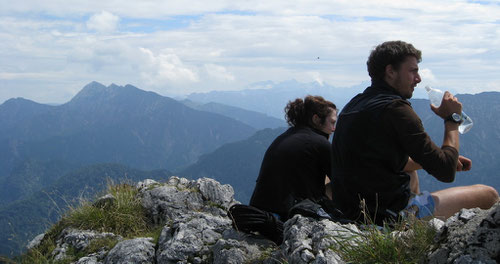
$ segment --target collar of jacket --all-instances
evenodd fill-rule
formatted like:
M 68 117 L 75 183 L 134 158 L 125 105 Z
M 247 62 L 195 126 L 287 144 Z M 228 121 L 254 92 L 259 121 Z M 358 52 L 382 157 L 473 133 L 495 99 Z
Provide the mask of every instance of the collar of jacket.
M 311 127 L 310 126 L 311 130 L 312 130 L 318 134 L 324 136 L 328 141 L 329 137 L 329 134 L 325 133 L 322 131 L 318 129 Z
M 315 128 L 308 125 L 302 125 L 304 126 L 293 127 L 296 129 L 308 129 L 316 133 L 317 134 L 318 134 L 325 137 L 328 141 L 329 137 L 329 134 L 325 133 L 324 132 L 320 130 Z
M 386 82 L 383 80 L 372 80 L 371 86 L 368 87 L 365 91 L 365 92 L 374 93 L 378 93 L 399 95 L 392 86 L 391 86 Z

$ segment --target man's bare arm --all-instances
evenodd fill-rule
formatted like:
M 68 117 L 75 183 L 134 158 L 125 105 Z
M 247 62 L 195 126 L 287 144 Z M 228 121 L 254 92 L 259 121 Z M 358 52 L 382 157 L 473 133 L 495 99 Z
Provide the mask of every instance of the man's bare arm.
M 462 113 L 462 105 L 457 98 L 447 91 L 444 94 L 440 107 L 436 107 L 431 104 L 431 110 L 437 115 L 444 119 L 445 119 L 449 116 L 454 113 Z M 454 147 L 459 152 L 459 139 L 458 128 L 459 124 L 452 122 L 445 122 L 445 128 L 443 142 L 443 146 L 447 146 Z

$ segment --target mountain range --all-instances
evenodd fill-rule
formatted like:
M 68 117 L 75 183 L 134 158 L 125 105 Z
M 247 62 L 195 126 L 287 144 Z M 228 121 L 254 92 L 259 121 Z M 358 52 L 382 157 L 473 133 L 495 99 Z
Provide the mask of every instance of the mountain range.
M 193 179 L 209 177 L 234 186 L 236 199 L 244 203 L 248 202 L 253 190 L 263 156 L 267 148 L 276 137 L 284 131 L 283 109 L 287 101 L 308 94 L 319 94 L 333 101 L 340 108 L 355 94 L 364 90 L 363 85 L 349 88 L 346 92 L 326 85 L 306 84 L 291 81 L 287 83 L 282 83 L 271 89 L 256 89 L 234 92 L 237 97 L 227 96 L 231 92 L 211 93 L 208 97 L 219 94 L 225 98 L 212 102 L 200 100 L 203 94 L 189 95 L 187 100 L 179 101 L 141 90 L 131 85 L 119 86 L 113 84 L 107 87 L 97 82 L 88 83 L 70 102 L 57 106 L 41 104 L 21 98 L 11 99 L 0 105 L 0 202 L 0 254 L 9 255 L 18 253 L 29 239 L 41 232 L 82 197 L 90 199 L 101 191 L 108 180 L 119 181 L 127 180 L 137 181 L 146 178 L 162 180 L 173 174 Z M 451 186 L 479 183 L 491 185 L 500 190 L 500 183 L 498 158 L 500 154 L 500 123 L 496 117 L 500 114 L 500 93 L 492 92 L 473 95 L 457 95 L 464 105 L 464 109 L 474 121 L 474 126 L 470 132 L 461 136 L 461 154 L 473 159 L 473 171 L 458 173 L 454 184 L 442 184 L 422 172 L 420 178 L 422 189 L 431 191 Z M 442 121 L 430 111 L 428 100 L 412 99 L 412 105 L 421 118 L 427 131 L 438 145 L 442 140 L 443 130 Z
M 301 83 L 295 80 L 284 81 L 286 82 L 275 83 L 270 81 L 255 83 L 248 89 L 237 91 L 213 91 L 205 93 L 194 93 L 187 96 L 187 99 L 198 102 L 205 103 L 213 102 L 259 112 L 284 120 L 284 108 L 288 102 L 297 98 L 302 98 L 308 95 L 320 95 L 336 104 L 337 108 L 340 109 L 356 94 L 363 91 L 369 84 L 365 83 L 349 87 L 336 87 L 326 84 L 322 84 L 317 82 L 305 83 Z
M 212 151 L 222 144 L 246 138 L 257 130 L 256 129 L 236 120 L 221 115 L 193 109 L 173 99 L 150 92 L 146 92 L 130 85 L 123 86 L 111 85 L 107 87 L 94 82 L 87 85 L 68 103 L 58 106 L 41 105 L 21 98 L 8 100 L 0 106 L 0 118 L 5 118 L 7 122 L 0 124 L 0 148 L 2 152 L 0 159 L 0 175 L 10 171 L 16 163 L 21 162 L 26 158 L 46 160 L 60 160 L 80 164 L 90 164 L 104 162 L 122 163 L 140 169 L 163 168 L 173 170 L 196 161 L 199 155 Z
M 247 138 L 258 129 L 247 124 L 257 114 L 265 117 L 265 115 L 243 110 L 237 112 L 239 121 L 230 116 L 237 111 L 224 111 L 225 115 L 209 111 L 197 110 L 173 99 L 139 89 L 131 85 L 121 86 L 113 85 L 106 86 L 92 81 L 67 103 L 58 106 L 40 104 L 23 98 L 13 98 L 0 105 L 0 180 L 0 254 L 10 254 L 17 251 L 12 239 L 13 232 L 17 240 L 25 243 L 28 238 L 44 230 L 41 224 L 50 222 L 55 219 L 46 214 L 48 206 L 66 208 L 64 200 L 70 201 L 81 194 L 81 190 L 86 187 L 96 187 L 95 194 L 100 189 L 88 182 L 73 179 L 79 177 L 78 170 L 97 164 L 122 164 L 128 167 L 146 171 L 160 169 L 172 171 L 183 168 L 196 161 L 200 155 L 211 152 L 221 145 Z M 59 199 L 59 192 L 47 191 L 54 190 L 74 190 L 66 193 L 64 199 Z M 32 224 L 28 226 L 23 220 L 27 213 Z M 110 172 L 94 175 L 104 180 Z M 262 120 L 280 123 L 278 119 L 269 117 Z M 219 110 L 235 108 L 217 104 Z
M 251 110 L 247 110 L 237 107 L 219 103 L 212 102 L 204 103 L 195 102 L 188 99 L 181 101 L 181 102 L 190 107 L 201 111 L 205 111 L 220 114 L 229 117 L 246 124 L 254 128 L 259 129 L 272 128 L 283 127 L 287 125 L 283 118 L 279 119 L 275 117 L 269 116 L 269 115 Z

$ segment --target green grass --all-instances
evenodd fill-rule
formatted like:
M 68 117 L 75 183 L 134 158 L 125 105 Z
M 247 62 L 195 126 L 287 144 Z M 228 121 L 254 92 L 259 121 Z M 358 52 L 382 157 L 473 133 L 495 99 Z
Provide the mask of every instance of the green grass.
M 374 225 L 367 225 L 364 231 L 352 238 L 348 239 L 337 239 L 337 246 L 331 249 L 335 251 L 347 262 L 352 263 L 396 263 L 405 264 L 422 262 L 434 240 L 435 230 L 428 222 L 415 219 L 408 219 L 397 223 L 391 228 L 386 225 L 381 229 Z
M 149 236 L 157 240 L 161 232 L 163 225 L 154 225 L 148 221 L 145 209 L 142 206 L 140 200 L 137 196 L 138 192 L 136 188 L 130 185 L 126 184 L 113 185 L 109 184 L 106 193 L 112 194 L 116 199 L 115 203 L 111 206 L 107 206 L 104 208 L 94 207 L 90 201 L 82 201 L 80 205 L 76 207 L 71 207 L 61 220 L 50 228 L 39 246 L 29 251 L 20 257 L 16 262 L 27 263 L 68 263 L 88 254 L 99 251 L 99 249 L 104 247 L 110 250 L 118 241 L 115 239 L 104 238 L 93 241 L 83 252 L 74 252 L 68 255 L 68 259 L 57 262 L 53 262 L 51 252 L 56 248 L 56 241 L 62 230 L 68 227 L 84 230 L 93 230 L 99 232 L 110 232 L 123 237 L 128 238 Z
M 121 184 L 112 186 L 108 188 L 108 193 L 112 194 L 116 199 L 116 203 L 109 208 L 101 208 L 95 207 L 89 202 L 84 202 L 81 206 L 71 209 L 69 214 L 60 221 L 65 225 L 80 229 L 88 229 L 100 232 L 110 232 L 125 237 L 129 237 L 150 231 L 150 225 L 147 220 L 146 213 L 137 196 L 138 191 L 135 187 L 125 184 Z
M 59 222 L 49 229 L 40 244 L 36 247 L 30 250 L 29 250 L 18 259 L 15 259 L 19 262 L 25 264 L 33 263 L 34 264 L 48 263 L 52 263 L 51 259 L 51 255 L 52 251 L 56 248 L 56 241 L 58 236 L 64 228 Z

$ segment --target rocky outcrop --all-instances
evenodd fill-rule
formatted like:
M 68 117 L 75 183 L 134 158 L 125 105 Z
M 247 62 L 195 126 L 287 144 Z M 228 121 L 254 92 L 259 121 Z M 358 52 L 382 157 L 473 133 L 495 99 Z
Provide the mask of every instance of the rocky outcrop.
M 116 242 L 109 248 L 105 246 L 78 259 L 75 263 L 237 263 L 305 263 L 328 264 L 345 263 L 337 251 L 339 240 L 348 241 L 352 245 L 357 245 L 362 230 L 356 225 L 344 225 L 327 220 L 318 220 L 297 215 L 284 223 L 284 242 L 279 246 L 257 234 L 247 234 L 235 230 L 227 213 L 230 206 L 239 202 L 233 199 L 234 192 L 231 186 L 223 185 L 212 179 L 204 178 L 193 181 L 173 176 L 165 183 L 148 180 L 138 183 L 139 197 L 152 222 L 164 226 L 157 241 L 147 237 L 125 239 L 110 233 L 100 233 L 90 230 L 64 229 L 59 236 L 56 247 L 52 253 L 54 260 L 64 259 L 67 254 L 76 253 L 82 254 L 92 241 L 103 239 L 110 239 Z M 465 210 L 444 222 L 434 219 L 430 223 L 438 230 L 436 244 L 428 255 L 428 262 L 433 263 L 496 263 L 500 258 L 500 208 L 498 204 L 493 208 L 485 211 L 477 209 Z M 94 205 L 105 208 L 115 203 L 112 197 L 106 195 Z M 35 248 L 44 236 L 40 236 L 29 245 Z
M 352 243 L 356 243 L 357 234 L 361 232 L 358 227 L 352 224 L 346 225 L 342 225 L 326 219 L 320 221 L 310 218 L 296 215 L 286 222 L 284 228 L 284 242 L 282 246 L 282 250 L 286 258 L 289 263 L 322 263 L 329 264 L 344 263 L 341 258 L 334 250 L 335 246 L 340 239 L 350 240 Z
M 122 240 L 122 238 L 112 233 L 103 233 L 97 232 L 90 230 L 79 230 L 71 228 L 67 228 L 62 231 L 57 242 L 57 247 L 53 250 L 52 254 L 56 262 L 65 258 L 66 258 L 69 249 L 75 250 L 76 252 L 80 252 L 84 250 L 89 246 L 91 242 L 100 239 L 109 238 L 118 240 Z
M 154 263 L 155 255 L 155 246 L 152 242 L 153 239 L 149 238 L 136 238 L 119 242 L 114 248 L 110 250 L 106 257 L 104 262 L 110 264 L 133 263 Z
M 498 204 L 489 210 L 471 209 L 464 209 L 447 220 L 436 237 L 437 243 L 436 247 L 429 256 L 429 263 L 454 263 L 458 264 L 473 263 L 495 264 L 500 262 L 500 207 Z

